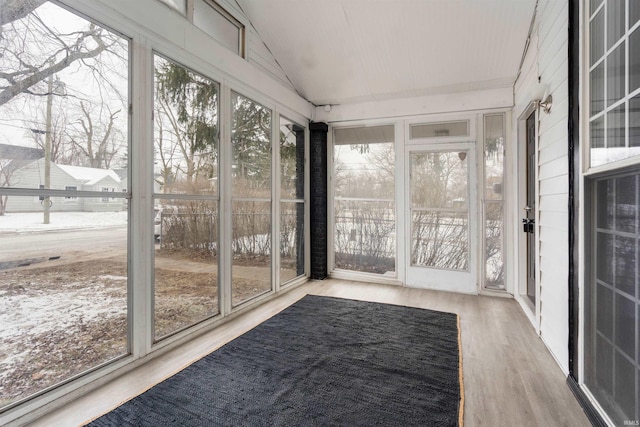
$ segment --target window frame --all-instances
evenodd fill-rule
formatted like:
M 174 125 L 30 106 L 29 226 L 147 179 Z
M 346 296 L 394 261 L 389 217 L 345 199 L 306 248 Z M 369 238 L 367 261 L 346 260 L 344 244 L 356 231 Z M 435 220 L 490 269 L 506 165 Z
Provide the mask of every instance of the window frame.
M 328 164 L 329 186 L 327 205 L 329 235 L 327 240 L 328 248 L 328 268 L 330 277 L 360 280 L 379 283 L 388 283 L 400 285 L 404 277 L 403 252 L 404 238 L 403 233 L 399 231 L 404 229 L 404 220 L 399 214 L 402 210 L 401 204 L 404 199 L 398 192 L 404 191 L 404 182 L 400 179 L 403 168 L 402 161 L 404 154 L 404 130 L 403 121 L 397 120 L 380 119 L 349 122 L 349 123 L 330 125 L 328 135 L 328 149 L 327 158 Z M 360 200 L 368 202 L 383 202 L 392 203 L 394 207 L 395 225 L 395 244 L 394 257 L 395 267 L 393 273 L 389 272 L 383 274 L 336 268 L 335 233 L 336 224 L 335 215 L 336 200 Z M 393 199 L 379 198 L 341 198 L 336 196 L 335 181 L 335 143 L 334 132 L 338 129 L 352 129 L 368 127 L 380 127 L 384 126 L 393 126 L 394 145 L 394 195 Z
M 594 319 L 587 317 L 591 301 L 587 301 L 587 294 L 596 290 L 592 282 L 596 282 L 595 273 L 595 241 L 597 233 L 595 219 L 596 202 L 594 197 L 598 182 L 608 179 L 615 179 L 637 171 L 640 164 L 640 154 L 606 162 L 599 165 L 592 165 L 591 158 L 592 140 L 591 123 L 599 118 L 604 117 L 603 133 L 607 134 L 607 114 L 621 105 L 625 105 L 625 147 L 629 148 L 629 138 L 630 122 L 629 101 L 640 96 L 640 87 L 629 94 L 630 66 L 631 50 L 629 46 L 630 35 L 635 34 L 640 35 L 640 20 L 631 26 L 629 19 L 629 5 L 631 0 L 624 2 L 625 14 L 625 29 L 620 39 L 608 47 L 607 39 L 603 40 L 604 48 L 603 58 L 591 64 L 591 22 L 598 12 L 604 12 L 603 37 L 607 37 L 607 0 L 600 0 L 595 10 L 591 10 L 591 0 L 583 0 L 579 7 L 581 29 L 579 35 L 581 39 L 579 43 L 581 54 L 579 78 L 581 86 L 579 90 L 579 103 L 587 108 L 581 108 L 579 117 L 580 125 L 579 164 L 575 169 L 580 172 L 576 193 L 577 200 L 585 201 L 578 206 L 578 241 L 581 242 L 577 247 L 579 262 L 577 271 L 578 281 L 578 288 L 581 292 L 578 302 L 578 329 L 577 336 L 578 384 L 602 419 L 609 424 L 614 424 L 609 415 L 594 396 L 585 381 L 587 352 L 589 344 L 585 331 L 587 324 Z M 624 96 L 607 106 L 607 67 L 603 65 L 604 71 L 603 110 L 591 116 L 591 72 L 601 63 L 606 65 L 606 59 L 624 42 L 625 48 Z

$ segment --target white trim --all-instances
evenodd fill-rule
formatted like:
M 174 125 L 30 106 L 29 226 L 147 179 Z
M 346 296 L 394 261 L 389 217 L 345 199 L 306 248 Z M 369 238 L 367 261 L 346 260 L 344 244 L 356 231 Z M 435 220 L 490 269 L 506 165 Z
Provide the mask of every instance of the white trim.
M 331 111 L 327 113 L 322 106 L 316 107 L 313 115 L 314 121 L 324 121 L 330 123 L 363 121 L 367 120 L 376 121 L 394 118 L 407 119 L 422 117 L 427 115 L 454 114 L 468 114 L 491 109 L 507 109 L 513 107 L 514 103 L 513 94 L 513 85 L 507 87 L 495 89 L 475 90 L 459 93 L 436 94 L 395 99 L 332 106 Z
M 280 199 L 281 189 L 281 181 L 280 170 L 281 160 L 279 130 L 280 132 L 280 114 L 277 108 L 272 111 L 271 132 L 271 230 L 271 246 L 270 250 L 271 264 L 271 289 L 277 293 L 280 289 L 280 267 L 281 263 L 279 245 L 275 244 L 276 240 L 279 244 L 280 232 L 280 225 L 281 203 Z
M 517 114 L 517 133 L 514 139 L 516 147 L 513 154 L 514 158 L 516 175 L 514 182 L 516 189 L 512 210 L 513 220 L 513 240 L 517 249 L 514 265 L 516 284 L 513 290 L 513 294 L 534 327 L 539 336 L 541 327 L 540 314 L 540 291 L 539 238 L 539 207 L 538 156 L 539 137 L 538 128 L 538 117 L 539 109 L 536 102 L 532 101 Z M 527 136 L 526 121 L 529 116 L 535 113 L 536 134 L 535 147 L 536 158 L 535 187 L 536 212 L 534 217 L 536 226 L 536 240 L 535 245 L 536 273 L 536 304 L 525 301 L 527 293 L 527 256 L 526 239 L 520 227 L 520 218 L 522 218 L 522 209 L 526 204 L 527 180 L 526 172 L 527 162 Z

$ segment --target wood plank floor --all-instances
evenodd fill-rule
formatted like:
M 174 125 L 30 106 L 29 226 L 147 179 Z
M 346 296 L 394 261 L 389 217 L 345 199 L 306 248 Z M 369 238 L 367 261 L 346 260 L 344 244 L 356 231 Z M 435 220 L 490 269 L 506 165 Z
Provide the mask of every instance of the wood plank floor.
M 328 280 L 320 282 L 310 282 L 258 307 L 175 350 L 161 356 L 35 422 L 35 426 L 61 426 L 81 424 L 109 410 L 176 372 L 185 365 L 217 348 L 272 316 L 307 294 L 324 295 L 410 306 L 459 313 L 461 321 L 465 402 L 464 411 L 465 426 L 586 426 L 590 424 L 565 382 L 564 375 L 514 300 L 494 297 L 474 296 L 337 280 Z

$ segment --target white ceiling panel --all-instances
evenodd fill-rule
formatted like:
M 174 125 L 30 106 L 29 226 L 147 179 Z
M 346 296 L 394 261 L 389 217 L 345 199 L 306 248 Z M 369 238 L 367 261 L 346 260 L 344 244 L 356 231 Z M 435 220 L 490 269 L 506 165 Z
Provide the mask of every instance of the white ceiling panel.
M 237 0 L 251 22 L 300 94 L 317 105 L 340 104 L 504 87 L 513 85 L 518 70 L 535 5 L 535 0 Z

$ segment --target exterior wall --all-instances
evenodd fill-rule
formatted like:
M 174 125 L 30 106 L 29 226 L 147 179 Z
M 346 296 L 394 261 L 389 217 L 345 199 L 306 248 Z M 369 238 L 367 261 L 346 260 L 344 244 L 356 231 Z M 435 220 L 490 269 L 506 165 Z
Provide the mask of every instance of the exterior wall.
M 51 212 L 72 211 L 118 211 L 125 208 L 126 199 L 110 199 L 106 202 L 99 198 L 80 198 L 52 197 Z M 82 181 L 75 179 L 52 162 L 51 167 L 51 189 L 64 191 L 67 186 L 75 186 L 77 191 L 102 191 L 103 187 L 119 192 L 124 188 L 121 183 L 108 176 L 92 185 L 84 185 Z M 16 171 L 11 181 L 13 187 L 36 189 L 44 182 L 44 158 L 31 163 Z M 9 196 L 6 212 L 39 212 L 43 210 L 41 202 L 38 197 L 16 196 Z
M 12 187 L 18 187 L 34 189 L 39 188 L 39 185 L 44 184 L 44 158 L 31 163 L 16 171 L 11 181 Z M 41 201 L 36 197 L 19 197 L 9 196 L 7 203 L 7 212 L 37 212 L 42 211 Z M 51 189 L 64 190 L 66 186 L 75 186 L 78 190 L 82 190 L 82 184 L 53 164 L 51 166 Z M 82 209 L 82 203 L 81 199 L 67 199 L 60 197 L 52 197 L 52 202 L 51 211 L 77 211 Z
M 537 158 L 537 223 L 538 241 L 537 274 L 539 282 L 539 315 L 535 322 L 541 336 L 565 373 L 568 372 L 568 195 L 568 58 L 568 1 L 540 0 L 531 41 L 521 74 L 515 86 L 514 129 L 518 128 L 518 118 L 531 102 L 542 97 L 541 87 L 554 97 L 550 114 L 539 112 Z M 522 216 L 522 206 L 516 204 L 514 211 L 516 219 Z M 518 134 L 518 140 L 521 144 L 525 136 Z M 524 177 L 524 170 L 519 170 L 518 175 Z
M 83 210 L 93 212 L 98 211 L 102 212 L 107 211 L 118 211 L 123 209 L 125 205 L 124 204 L 126 199 L 108 197 L 109 196 L 122 191 L 122 187 L 120 182 L 117 182 L 112 178 L 108 176 L 92 185 L 85 185 L 84 190 L 91 191 L 101 192 L 103 188 L 107 188 L 110 190 L 104 193 L 107 198 L 105 201 L 103 198 L 85 198 L 84 203 Z

